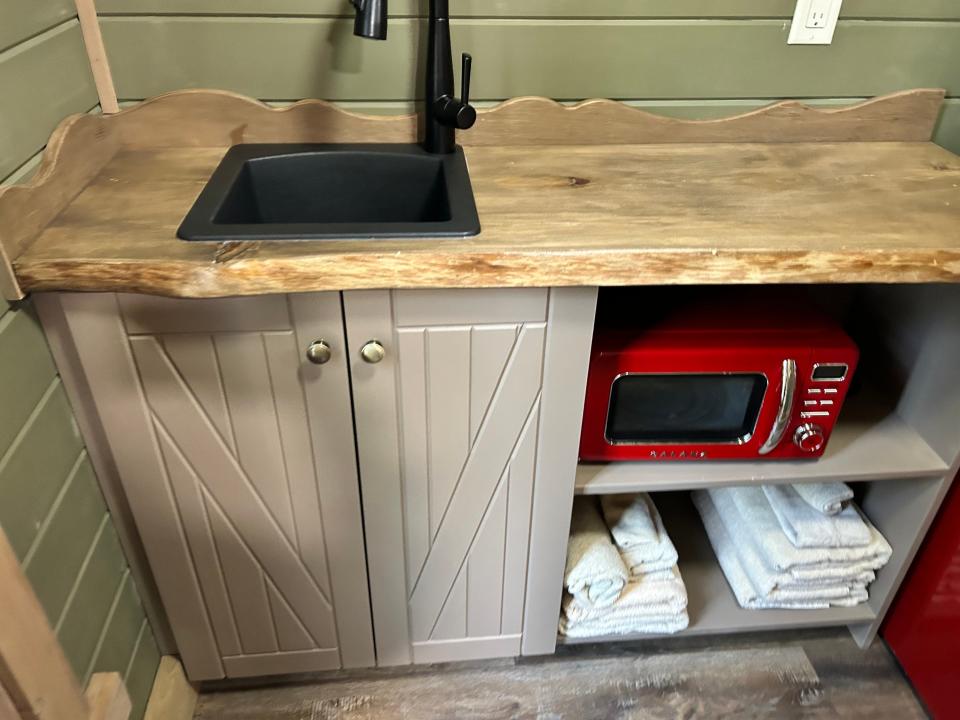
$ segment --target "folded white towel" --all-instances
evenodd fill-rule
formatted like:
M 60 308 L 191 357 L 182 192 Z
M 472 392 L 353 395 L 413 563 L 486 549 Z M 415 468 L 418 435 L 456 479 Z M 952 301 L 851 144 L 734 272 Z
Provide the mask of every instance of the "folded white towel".
M 765 485 L 763 490 L 779 522 L 781 528 L 795 547 L 862 547 L 868 545 L 871 539 L 870 530 L 855 507 L 849 505 L 836 514 L 826 515 L 813 507 L 798 492 L 799 485 Z
M 800 496 L 813 508 L 826 515 L 834 515 L 841 512 L 846 505 L 853 499 L 853 493 L 850 487 L 840 482 L 825 482 L 823 483 L 801 483 L 794 486 Z
M 692 494 L 694 502 L 700 514 L 714 552 L 727 580 L 740 606 L 749 609 L 820 609 L 832 606 L 854 606 L 868 599 L 866 588 L 861 585 L 850 586 L 837 597 L 813 597 L 799 588 L 766 593 L 755 587 L 741 561 L 738 548 L 721 517 L 709 492 L 698 491 Z
M 611 538 L 593 498 L 579 497 L 574 501 L 570 535 L 568 544 L 564 583 L 568 591 L 584 607 L 609 607 L 618 598 L 628 579 L 628 570 Z
M 731 536 L 737 544 L 750 543 L 775 573 L 791 573 L 797 580 L 833 579 L 837 580 L 884 567 L 893 551 L 880 533 L 864 518 L 871 535 L 870 543 L 861 547 L 819 548 L 796 548 L 783 532 L 764 492 L 758 485 L 737 487 L 712 489 L 708 491 Z
M 659 513 L 648 493 L 632 494 L 605 495 L 600 499 L 604 519 L 632 575 L 637 575 L 669 569 L 678 562 L 677 552 L 664 527 Z
M 738 562 L 758 595 L 768 600 L 801 601 L 830 600 L 845 598 L 857 587 L 864 587 L 875 578 L 872 572 L 842 569 L 838 566 L 820 566 L 803 568 L 805 576 L 798 578 L 789 572 L 779 571 L 762 553 L 756 543 L 746 540 L 734 544 Z M 722 522 L 726 535 L 736 539 L 742 535 L 743 518 L 734 504 L 727 502 L 724 507 L 725 498 L 721 498 L 716 504 L 710 499 L 710 506 Z M 715 497 L 706 491 L 697 491 L 694 496 L 695 503 L 699 496 Z
M 654 517 L 657 512 L 648 493 L 631 493 L 627 494 L 602 495 L 601 506 L 604 518 L 617 545 L 622 550 L 629 550 L 639 546 L 651 546 L 660 542 L 661 534 Z
M 635 577 L 630 579 L 620 596 L 611 607 L 601 608 L 585 606 L 576 598 L 570 595 L 564 596 L 563 611 L 569 623 L 588 622 L 611 616 L 644 618 L 678 614 L 687 607 L 687 592 L 677 567 L 674 566 L 667 570 Z
M 689 617 L 685 609 L 679 614 L 652 618 L 620 617 L 613 615 L 577 624 L 569 624 L 566 617 L 561 617 L 559 628 L 560 633 L 570 638 L 585 638 L 615 635 L 641 634 L 660 635 L 673 634 L 687 628 L 689 624 Z

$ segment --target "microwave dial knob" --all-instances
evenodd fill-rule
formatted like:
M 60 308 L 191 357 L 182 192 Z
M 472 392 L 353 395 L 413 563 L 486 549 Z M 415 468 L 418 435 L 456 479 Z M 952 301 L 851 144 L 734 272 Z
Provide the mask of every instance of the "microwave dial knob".
M 825 441 L 825 435 L 822 427 L 812 423 L 808 423 L 797 427 L 793 439 L 795 445 L 805 452 L 813 453 L 818 451 L 823 448 Z

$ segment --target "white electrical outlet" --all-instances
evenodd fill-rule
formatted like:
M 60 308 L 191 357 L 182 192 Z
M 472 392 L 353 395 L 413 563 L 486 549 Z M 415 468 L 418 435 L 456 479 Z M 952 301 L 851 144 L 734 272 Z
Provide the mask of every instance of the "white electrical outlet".
M 842 0 L 798 0 L 788 38 L 788 44 L 831 44 L 842 4 Z
M 808 28 L 824 28 L 826 25 L 826 17 L 829 6 L 829 2 L 819 3 L 815 1 L 811 3 L 809 13 L 806 20 L 805 26 Z

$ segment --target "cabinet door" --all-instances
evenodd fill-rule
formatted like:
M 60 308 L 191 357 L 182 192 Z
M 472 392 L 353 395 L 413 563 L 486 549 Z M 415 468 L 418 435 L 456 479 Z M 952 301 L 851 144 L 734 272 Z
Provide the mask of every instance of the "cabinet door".
M 519 655 L 540 399 L 548 290 L 498 290 L 358 291 L 343 294 L 349 346 L 377 652 L 380 665 Z M 380 342 L 387 352 L 379 363 L 366 362 L 359 353 L 370 340 Z
M 180 650 L 192 680 L 310 671 L 374 663 L 340 298 L 338 292 L 300 295 L 206 300 L 175 300 L 133 295 L 64 296 L 62 302 L 73 337 Z M 303 351 L 321 337 L 333 348 L 327 364 L 310 364 Z

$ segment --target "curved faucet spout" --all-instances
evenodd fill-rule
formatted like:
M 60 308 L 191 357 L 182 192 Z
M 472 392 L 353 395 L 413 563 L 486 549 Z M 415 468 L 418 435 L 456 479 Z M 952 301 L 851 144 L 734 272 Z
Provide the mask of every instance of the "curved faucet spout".
M 464 52 L 462 60 L 462 81 L 461 98 L 455 97 L 448 0 L 430 0 L 429 7 L 428 48 L 425 83 L 426 115 L 424 124 L 425 130 L 422 146 L 428 152 L 436 154 L 451 154 L 456 150 L 455 131 L 470 129 L 476 120 L 476 112 L 469 102 L 469 92 L 472 57 Z M 362 37 L 385 40 L 387 31 L 387 0 L 350 0 L 356 10 L 354 34 Z

